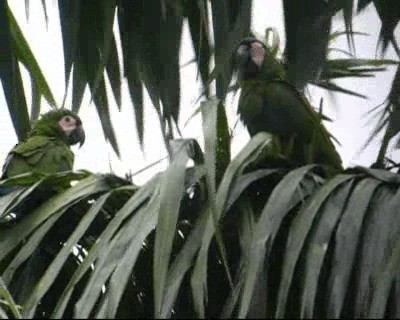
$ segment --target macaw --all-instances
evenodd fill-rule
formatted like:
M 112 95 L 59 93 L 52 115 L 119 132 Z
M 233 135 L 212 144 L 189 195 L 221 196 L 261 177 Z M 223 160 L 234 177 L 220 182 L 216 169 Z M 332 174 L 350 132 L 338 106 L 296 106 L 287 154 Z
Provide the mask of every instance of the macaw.
M 81 119 L 71 111 L 64 109 L 58 109 L 46 113 L 33 123 L 32 128 L 26 140 L 19 143 L 8 153 L 3 167 L 1 179 L 6 179 L 18 175 L 31 172 L 45 174 L 52 174 L 73 169 L 74 155 L 70 147 L 78 143 L 82 146 L 85 140 L 85 135 Z M 33 286 L 40 278 L 54 257 L 55 252 L 58 252 L 62 242 L 70 230 L 70 219 L 75 219 L 75 215 L 67 215 L 56 221 L 58 228 L 53 228 L 46 236 L 44 241 L 31 254 L 26 263 L 17 270 L 18 274 L 9 285 L 9 289 L 17 303 L 21 303 L 33 291 Z M 70 185 L 52 184 L 50 181 L 37 187 L 16 206 L 12 210 L 12 214 L 4 215 L 0 212 L 1 227 L 7 227 L 14 224 L 17 220 L 31 212 L 49 198 Z M 21 188 L 20 186 L 0 186 L 0 196 L 5 196 Z
M 38 120 L 33 124 L 32 129 L 27 140 L 19 143 L 10 151 L 3 166 L 2 179 L 29 172 L 48 173 L 54 173 L 71 170 L 73 169 L 74 155 L 69 146 L 79 143 L 81 147 L 85 140 L 85 135 L 80 118 L 71 111 L 64 109 L 60 109 L 46 113 Z
M 3 166 L 1 179 L 6 179 L 18 175 L 29 172 L 45 174 L 52 174 L 73 169 L 74 155 L 69 146 L 79 143 L 81 147 L 85 140 L 85 134 L 81 120 L 78 116 L 71 111 L 64 109 L 58 109 L 46 113 L 33 123 L 32 128 L 26 140 L 19 143 L 11 149 L 7 156 Z M 30 209 L 49 197 L 65 186 L 47 186 L 42 188 L 31 197 L 29 196 L 26 202 L 21 205 L 24 209 L 20 208 L 16 211 L 25 211 L 25 208 Z M 15 186 L 0 186 L 0 196 L 6 195 L 20 188 Z
M 251 137 L 261 131 L 268 132 L 278 139 L 281 153 L 286 157 L 299 164 L 316 163 L 330 166 L 336 169 L 342 169 L 341 159 L 331 140 L 331 136 L 321 121 L 324 117 L 314 110 L 303 94 L 285 80 L 285 70 L 283 64 L 277 60 L 268 47 L 256 38 L 249 37 L 242 40 L 237 47 L 235 56 L 238 67 L 239 84 L 241 91 L 238 107 L 238 113 L 242 121 L 249 131 Z

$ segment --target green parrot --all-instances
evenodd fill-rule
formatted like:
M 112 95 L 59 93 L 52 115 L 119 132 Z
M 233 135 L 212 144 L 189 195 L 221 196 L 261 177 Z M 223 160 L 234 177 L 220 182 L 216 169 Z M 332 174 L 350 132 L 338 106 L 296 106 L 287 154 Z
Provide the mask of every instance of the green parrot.
M 41 118 L 33 123 L 32 128 L 26 140 L 18 143 L 7 155 L 3 168 L 1 179 L 6 179 L 18 175 L 30 172 L 45 174 L 52 174 L 73 169 L 74 155 L 69 146 L 79 143 L 81 147 L 85 140 L 85 133 L 80 119 L 77 115 L 70 111 L 65 109 L 57 109 L 49 112 L 41 116 Z M 16 217 L 22 216 L 53 195 L 69 186 L 63 185 L 53 185 L 49 181 L 46 185 L 42 185 L 35 189 L 14 211 Z M 0 186 L 0 196 L 4 196 L 21 188 L 17 186 Z
M 73 169 L 74 155 L 70 146 L 79 143 L 81 147 L 85 140 L 85 134 L 81 120 L 77 115 L 67 109 L 57 109 L 44 114 L 38 120 L 33 123 L 32 128 L 26 140 L 20 142 L 9 152 L 4 164 L 1 179 L 6 179 L 18 175 L 30 172 L 45 174 L 52 174 Z M 34 288 L 32 284 L 37 283 L 45 270 L 53 260 L 55 254 L 59 251 L 62 244 L 68 237 L 79 215 L 75 214 L 63 215 L 56 223 L 54 228 L 47 233 L 38 247 L 31 253 L 26 262 L 16 271 L 18 275 L 9 285 L 9 289 L 17 303 L 25 301 Z M 13 227 L 17 221 L 30 213 L 48 199 L 64 189 L 70 185 L 53 184 L 51 180 L 37 187 L 5 216 L 0 211 L 0 229 Z M 22 188 L 19 186 L 0 186 L 0 196 L 4 196 Z
M 71 111 L 64 109 L 60 109 L 46 113 L 38 120 L 34 122 L 32 129 L 27 140 L 19 143 L 10 151 L 5 161 L 3 168 L 2 179 L 29 172 L 47 173 L 51 174 L 73 169 L 74 155 L 69 146 L 79 143 L 81 147 L 85 140 L 85 135 L 80 118 Z
M 285 81 L 285 68 L 273 55 L 266 45 L 254 37 L 249 37 L 242 40 L 236 49 L 235 56 L 239 71 L 239 83 L 241 90 L 238 107 L 238 113 L 242 121 L 249 131 L 251 137 L 262 131 L 269 132 L 277 138 L 281 152 L 284 156 L 298 164 L 315 163 L 326 165 L 341 170 L 342 166 L 341 159 L 331 140 L 331 136 L 321 122 L 323 116 L 316 112 L 304 96 L 294 87 Z

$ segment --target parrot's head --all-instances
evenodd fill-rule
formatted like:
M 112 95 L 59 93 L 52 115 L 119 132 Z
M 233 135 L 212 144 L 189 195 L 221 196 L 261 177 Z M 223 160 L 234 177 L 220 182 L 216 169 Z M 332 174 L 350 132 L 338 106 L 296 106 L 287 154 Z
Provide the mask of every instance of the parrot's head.
M 82 126 L 82 122 L 78 115 L 71 111 L 66 109 L 59 109 L 50 111 L 42 115 L 40 119 L 36 120 L 32 126 L 32 129 L 30 134 L 31 136 L 38 135 L 43 135 L 58 138 L 63 140 L 69 145 L 74 145 L 78 143 L 82 146 L 85 141 L 85 134 L 84 130 Z
M 239 69 L 240 78 L 244 80 L 249 79 L 255 78 L 261 68 L 264 61 L 266 50 L 267 50 L 265 44 L 253 37 L 247 37 L 242 40 L 237 47 L 235 54 L 235 59 Z

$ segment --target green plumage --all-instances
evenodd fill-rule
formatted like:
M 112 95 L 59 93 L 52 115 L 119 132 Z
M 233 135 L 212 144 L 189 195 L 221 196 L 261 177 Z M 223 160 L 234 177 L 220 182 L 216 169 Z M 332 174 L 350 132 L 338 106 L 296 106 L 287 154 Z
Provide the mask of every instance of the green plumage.
M 9 152 L 3 167 L 2 180 L 26 173 L 53 174 L 73 169 L 74 155 L 69 146 L 79 143 L 82 145 L 85 139 L 85 134 L 82 127 L 82 123 L 78 116 L 68 110 L 63 109 L 51 111 L 43 115 L 40 119 L 34 122 L 31 130 L 27 139 L 19 143 Z M 45 201 L 54 195 L 64 190 L 70 186 L 70 182 L 55 182 L 49 179 L 35 188 L 14 207 L 12 209 L 13 216 L 6 215 L 3 223 L 10 223 L 21 218 L 32 211 Z M 4 196 L 17 191 L 23 187 L 16 185 L 10 185 L 8 186 L 0 185 L 0 196 Z
M 28 172 L 46 173 L 50 174 L 73 169 L 74 155 L 68 146 L 62 141 L 53 137 L 43 136 L 33 136 L 26 141 L 19 144 L 10 151 L 3 173 L 6 177 L 10 177 Z
M 331 136 L 321 122 L 321 116 L 314 110 L 305 97 L 301 94 L 291 85 L 284 80 L 284 67 L 272 57 L 270 51 L 264 45 L 265 53 L 261 66 L 257 66 L 252 59 L 250 51 L 253 43 L 258 41 L 250 37 L 241 42 L 241 52 L 242 56 L 239 64 L 241 93 L 239 101 L 238 112 L 242 121 L 246 125 L 251 137 L 261 131 L 266 131 L 276 136 L 279 141 L 282 153 L 290 159 L 298 163 L 318 163 L 328 165 L 338 169 L 342 169 L 341 160 L 331 140 Z M 248 47 L 248 55 L 245 54 Z
M 74 155 L 70 148 L 68 138 L 58 125 L 58 121 L 65 116 L 70 116 L 79 119 L 75 114 L 68 110 L 63 109 L 49 112 L 44 115 L 34 123 L 28 139 L 17 144 L 9 153 L 3 167 L 3 173 L 2 178 L 9 178 L 13 176 L 29 172 L 33 172 L 49 174 L 65 171 L 73 169 Z

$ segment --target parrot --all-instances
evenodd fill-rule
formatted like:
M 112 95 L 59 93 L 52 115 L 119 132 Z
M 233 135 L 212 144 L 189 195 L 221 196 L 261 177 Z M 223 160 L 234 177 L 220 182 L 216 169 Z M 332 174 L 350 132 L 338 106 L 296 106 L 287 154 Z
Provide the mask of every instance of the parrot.
M 80 118 L 71 111 L 66 109 L 51 110 L 45 114 L 32 125 L 32 129 L 27 140 L 19 143 L 10 151 L 3 166 L 1 179 L 5 179 L 17 175 L 29 172 L 48 173 L 56 173 L 73 169 L 74 155 L 69 146 L 79 143 L 81 147 L 85 140 L 85 133 Z
M 285 69 L 283 64 L 274 56 L 269 48 L 261 41 L 254 37 L 246 37 L 240 41 L 235 51 L 235 59 L 238 66 L 238 80 L 241 91 L 239 98 L 237 113 L 247 129 L 251 137 L 262 131 L 269 133 L 278 140 L 281 154 L 298 164 L 316 163 L 340 170 L 342 169 L 342 162 L 331 139 L 333 138 L 321 122 L 324 117 L 314 110 L 304 95 L 285 80 Z
M 21 174 L 28 173 L 52 174 L 72 170 L 73 168 L 74 154 L 69 147 L 78 143 L 82 146 L 85 141 L 85 132 L 83 128 L 81 119 L 72 111 L 65 109 L 58 109 L 47 112 L 34 122 L 26 140 L 20 142 L 9 151 L 2 169 L 1 180 L 10 178 Z M 40 186 L 15 210 L 21 214 L 15 214 L 20 216 L 23 211 L 30 210 L 54 194 L 66 187 L 61 185 L 47 186 Z M 4 196 L 14 191 L 18 190 L 19 186 L 0 186 L 0 196 Z
M 70 147 L 79 143 L 80 147 L 85 143 L 85 132 L 83 128 L 81 119 L 72 111 L 65 109 L 56 109 L 43 114 L 39 119 L 34 122 L 26 140 L 20 142 L 9 151 L 2 169 L 1 179 L 8 179 L 26 173 L 52 174 L 73 170 L 74 154 Z M 65 240 L 72 231 L 74 219 L 79 219 L 77 214 L 64 215 L 55 223 L 55 227 L 48 232 L 40 244 L 31 254 L 26 261 L 18 270 L 18 274 L 9 285 L 9 289 L 16 302 L 20 304 L 27 298 L 42 275 L 52 261 Z M 0 212 L 0 229 L 13 227 L 16 223 L 42 204 L 46 200 L 70 186 L 69 184 L 52 183 L 52 181 L 47 181 L 37 187 L 19 203 L 11 209 L 13 211 L 2 217 L 4 212 Z M 0 198 L 23 187 L 20 186 L 0 186 Z

